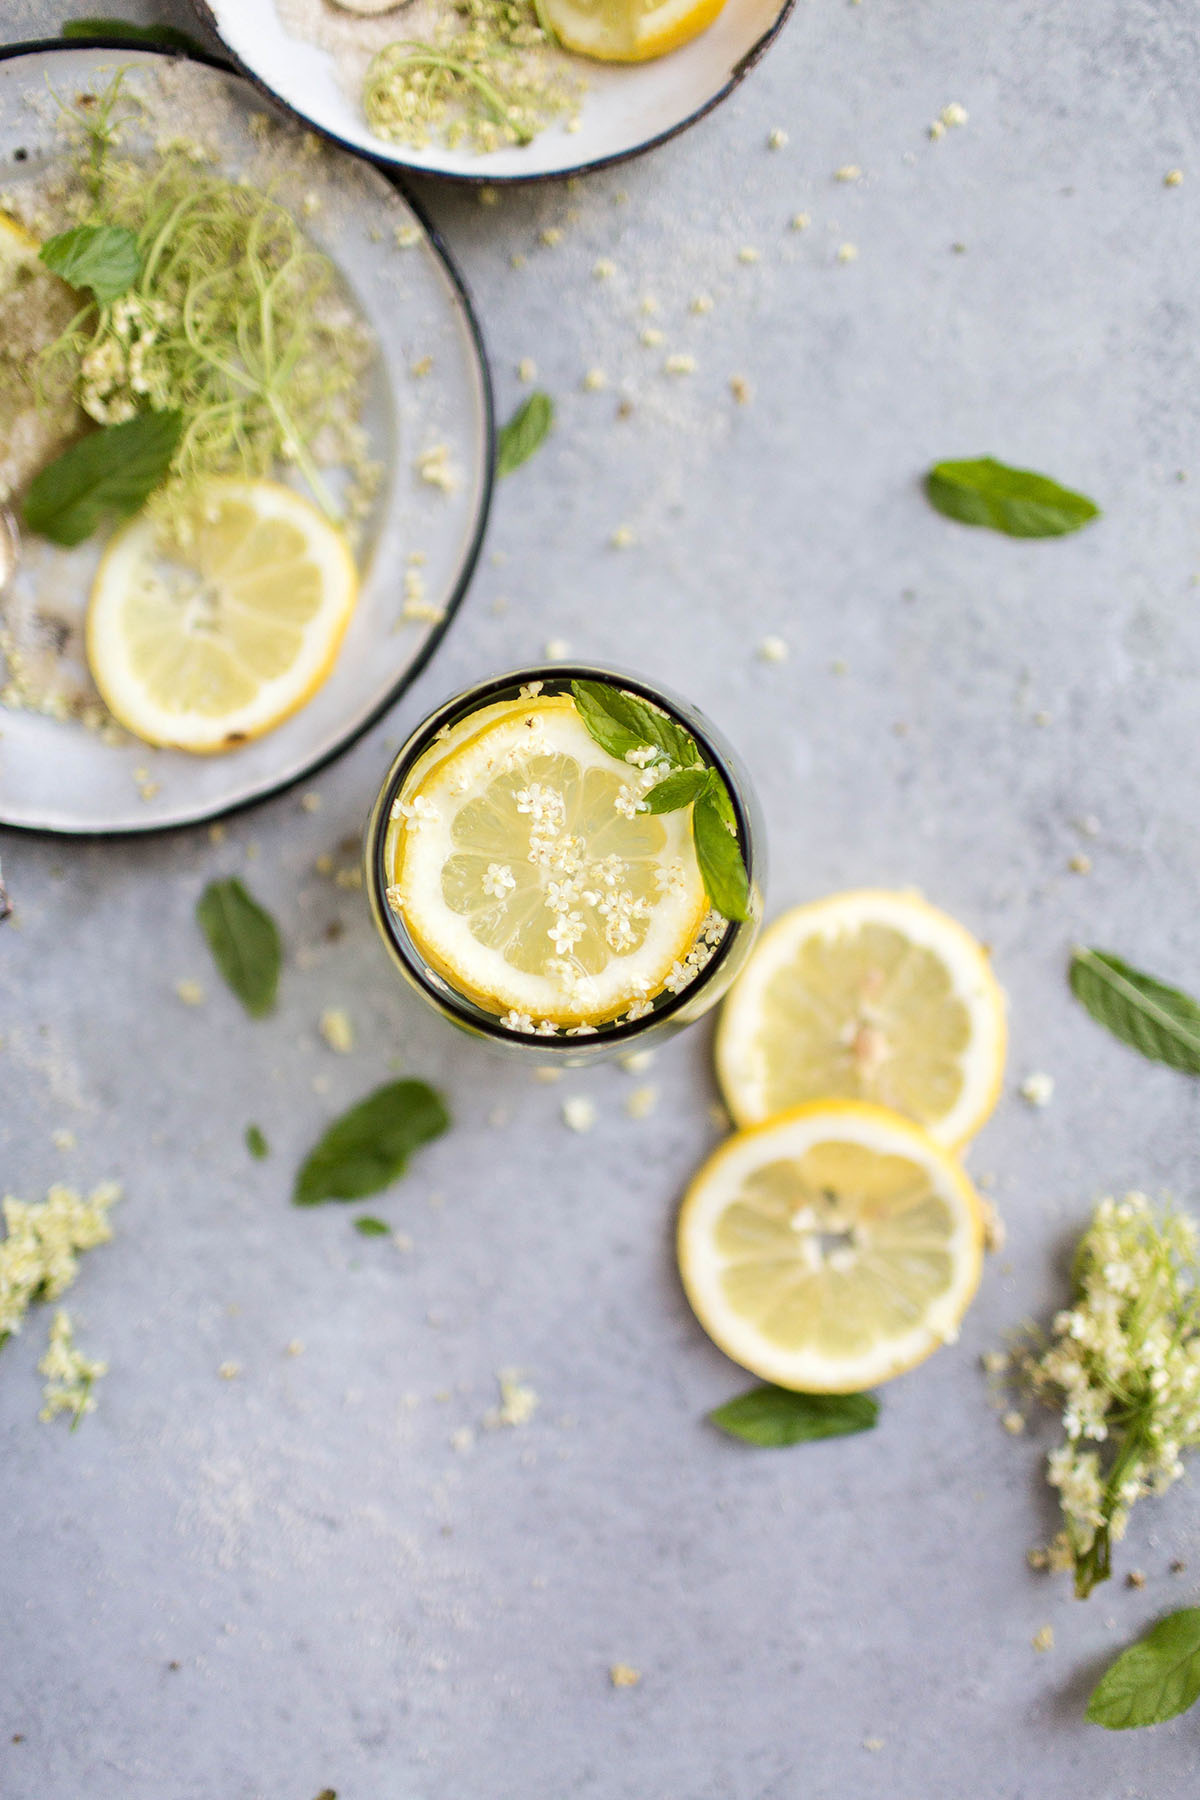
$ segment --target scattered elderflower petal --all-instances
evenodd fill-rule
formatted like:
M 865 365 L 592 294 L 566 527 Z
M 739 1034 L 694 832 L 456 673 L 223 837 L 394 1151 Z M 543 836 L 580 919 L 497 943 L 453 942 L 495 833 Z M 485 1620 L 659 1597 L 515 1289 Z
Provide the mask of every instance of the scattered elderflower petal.
M 786 642 L 782 637 L 775 635 L 768 635 L 761 640 L 758 646 L 757 653 L 760 660 L 770 663 L 781 663 L 787 659 L 789 652 L 789 648 Z
M 44 1202 L 27 1204 L 7 1195 L 1 1203 L 7 1234 L 0 1242 L 0 1338 L 19 1332 L 25 1312 L 32 1302 L 59 1298 L 76 1278 L 79 1252 L 110 1240 L 112 1233 L 107 1212 L 119 1197 L 120 1188 L 112 1182 L 99 1185 L 85 1201 L 75 1190 L 59 1185 L 51 1187 Z
M 857 260 L 859 253 L 856 245 L 850 242 L 845 242 L 839 246 L 836 255 L 838 262 L 846 264 Z
M 778 150 L 786 147 L 789 141 L 788 133 L 782 127 L 775 127 L 768 133 L 767 145 L 770 150 Z
M 542 229 L 539 235 L 541 243 L 547 247 L 555 247 L 562 242 L 564 234 L 561 228 L 554 226 L 549 226 Z
M 323 1011 L 319 1021 L 320 1034 L 330 1049 L 339 1054 L 346 1054 L 352 1051 L 354 1043 L 353 1027 L 347 1013 L 341 1008 L 331 1008 Z
M 528 1423 L 540 1403 L 540 1397 L 533 1388 L 522 1383 L 519 1370 L 507 1369 L 498 1372 L 497 1379 L 500 1391 L 500 1404 L 485 1415 L 483 1422 L 486 1429 L 495 1429 L 503 1427 L 518 1428 Z
M 665 372 L 672 375 L 681 375 L 693 373 L 696 367 L 696 358 L 688 353 L 673 353 L 667 357 L 664 366 Z
M 1031 1642 L 1034 1649 L 1039 1652 L 1046 1652 L 1054 1647 L 1054 1631 L 1052 1625 L 1045 1623 L 1035 1634 Z
M 206 998 L 204 989 L 198 981 L 190 978 L 182 978 L 176 982 L 175 989 L 176 995 L 183 1004 L 194 1007 L 204 1004 Z
M 646 348 L 655 348 L 663 343 L 665 335 L 663 331 L 656 327 L 646 326 L 640 333 L 640 341 Z
M 641 1681 L 641 1671 L 627 1664 L 617 1663 L 610 1667 L 609 1674 L 611 1685 L 615 1688 L 622 1689 L 636 1686 Z
M 849 163 L 841 166 L 835 171 L 834 179 L 843 183 L 853 183 L 862 178 L 862 169 L 858 164 Z
M 797 212 L 790 218 L 790 228 L 795 231 L 800 232 L 808 229 L 811 223 L 811 216 L 806 212 Z
M 625 1110 L 630 1119 L 639 1120 L 645 1118 L 654 1110 L 658 1101 L 658 1089 L 650 1084 L 636 1088 L 628 1097 L 625 1104 Z
M 695 295 L 690 304 L 690 311 L 696 315 L 701 316 L 713 311 L 714 301 L 710 295 L 702 292 Z
M 739 375 L 733 375 L 729 381 L 730 391 L 735 401 L 740 405 L 749 405 L 752 396 L 750 386 L 747 380 Z
M 760 259 L 760 252 L 752 246 L 744 246 L 738 250 L 738 259 L 741 263 L 749 265 L 757 263 Z
M 568 1128 L 577 1133 L 585 1133 L 591 1130 L 595 1123 L 597 1114 L 595 1105 L 590 1099 L 580 1096 L 574 1096 L 564 1101 L 562 1107 L 562 1118 Z
M 957 102 L 950 102 L 942 111 L 940 115 L 941 122 L 948 128 L 964 126 L 968 121 L 969 116 L 966 108 Z
M 241 1366 L 237 1361 L 229 1360 L 219 1365 L 217 1372 L 220 1378 L 228 1381 L 236 1378 L 241 1372 Z
M 548 661 L 562 661 L 570 654 L 570 647 L 567 641 L 561 638 L 553 638 L 546 640 L 542 651 Z
M 1005 1413 L 1002 1417 L 1001 1422 L 1004 1429 L 1008 1434 L 1014 1436 L 1022 1434 L 1026 1427 L 1026 1418 L 1020 1413 L 1014 1410 Z
M 85 1414 L 95 1411 L 94 1383 L 108 1372 L 107 1362 L 87 1358 L 75 1345 L 70 1317 L 64 1310 L 58 1308 L 51 1325 L 48 1348 L 38 1365 L 39 1372 L 47 1377 L 43 1390 L 43 1406 L 39 1414 L 40 1420 L 47 1423 L 63 1411 L 72 1413 L 72 1431 Z
M 615 529 L 611 536 L 610 541 L 611 546 L 616 549 L 625 549 L 631 547 L 636 541 L 634 531 L 627 525 L 621 525 Z
M 606 374 L 598 368 L 591 368 L 585 372 L 582 382 L 583 390 L 591 392 L 603 391 L 608 385 L 608 379 Z
M 530 357 L 524 357 L 519 362 L 516 370 L 518 379 L 524 383 L 531 383 L 537 378 L 538 370 L 536 362 Z
M 593 278 L 599 281 L 610 279 L 616 272 L 616 264 L 609 259 L 601 258 L 596 261 L 592 269 Z
M 1020 1096 L 1034 1109 L 1043 1109 L 1049 1106 L 1053 1096 L 1055 1084 L 1053 1078 L 1047 1073 L 1036 1071 L 1025 1078 L 1019 1089 Z
M 1167 172 L 1164 178 L 1164 185 L 1173 188 L 1181 185 L 1184 178 L 1182 169 L 1174 168 Z

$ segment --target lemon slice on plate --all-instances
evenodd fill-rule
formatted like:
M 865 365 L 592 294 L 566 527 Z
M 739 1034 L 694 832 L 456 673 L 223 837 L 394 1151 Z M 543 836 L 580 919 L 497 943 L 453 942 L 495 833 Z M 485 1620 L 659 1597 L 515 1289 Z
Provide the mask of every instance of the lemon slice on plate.
M 735 1361 L 771 1383 L 808 1392 L 852 1392 L 882 1382 L 913 1366 L 954 1336 L 979 1281 L 983 1241 L 981 1208 L 973 1187 L 956 1160 L 920 1127 L 885 1109 L 858 1102 L 836 1101 L 794 1109 L 726 1140 L 695 1177 L 685 1197 L 678 1225 L 679 1267 L 689 1300 L 707 1334 Z
M 992 1112 L 1001 1089 L 1006 1043 L 1005 1003 L 984 949 L 961 925 L 914 893 L 865 890 L 841 894 L 785 913 L 762 937 L 724 1007 L 716 1044 L 717 1073 L 731 1114 L 741 1126 L 756 1123 L 788 1107 L 830 1097 L 857 1098 L 888 1106 L 921 1123 L 941 1142 L 954 1147 L 972 1136 Z
M 418 951 L 462 993 L 486 1009 L 552 1025 L 596 1025 L 663 991 L 695 941 L 709 907 L 690 836 L 690 808 L 661 815 L 637 813 L 636 770 L 622 766 L 593 740 L 568 695 L 515 703 L 452 751 L 421 769 L 393 807 L 392 895 Z
M 205 484 L 186 549 L 175 547 L 151 512 L 142 512 L 116 533 L 105 553 L 93 585 L 87 620 L 87 655 L 94 679 L 108 708 L 129 731 L 151 743 L 205 754 L 231 749 L 273 728 L 310 699 L 329 674 L 354 607 L 358 584 L 354 561 L 343 535 L 305 498 L 275 481 L 230 479 Z
M 564 48 L 602 61 L 633 62 L 652 59 L 678 48 L 705 30 L 721 11 L 725 0 L 542 0 L 545 17 Z

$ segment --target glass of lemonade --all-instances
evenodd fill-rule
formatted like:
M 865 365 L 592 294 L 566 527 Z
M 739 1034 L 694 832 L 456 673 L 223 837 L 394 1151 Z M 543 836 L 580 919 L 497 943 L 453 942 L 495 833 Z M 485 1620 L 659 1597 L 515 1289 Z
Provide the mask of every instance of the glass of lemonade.
M 458 1026 L 515 1056 L 575 1066 L 627 1052 L 697 1019 L 717 1002 L 744 963 L 760 926 L 765 866 L 762 823 L 745 771 L 722 738 L 696 709 L 631 674 L 584 665 L 552 664 L 491 677 L 451 699 L 419 726 L 393 761 L 368 823 L 366 882 L 378 930 L 400 971 L 425 1000 Z

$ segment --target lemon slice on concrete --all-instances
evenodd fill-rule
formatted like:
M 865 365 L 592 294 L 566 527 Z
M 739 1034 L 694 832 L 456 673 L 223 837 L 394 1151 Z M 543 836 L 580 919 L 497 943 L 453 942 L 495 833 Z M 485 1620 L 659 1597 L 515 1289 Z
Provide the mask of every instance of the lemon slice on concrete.
M 536 698 L 514 705 L 422 772 L 394 805 L 391 850 L 394 901 L 419 952 L 460 992 L 488 1010 L 510 1015 L 516 1030 L 536 1029 L 537 1024 L 588 1026 L 612 1019 L 689 979 L 687 961 L 709 908 L 690 835 L 690 808 L 657 816 L 637 812 L 639 770 L 619 763 L 592 739 L 569 696 Z
M 186 550 L 168 541 L 152 512 L 142 512 L 116 534 L 103 557 L 92 591 L 87 620 L 87 652 L 91 671 L 106 705 L 127 730 L 154 744 L 206 754 L 229 750 L 273 728 L 304 704 L 327 679 L 354 607 L 358 585 L 355 564 L 343 535 L 304 497 L 270 480 L 218 479 L 206 485 L 198 501 Z
M 721 11 L 725 0 L 544 0 L 544 15 L 565 48 L 602 61 L 631 62 L 649 60 L 676 49 L 704 31 Z
M 952 1146 L 969 1139 L 990 1115 L 1001 1089 L 1006 1041 L 1005 1001 L 982 946 L 958 923 L 911 892 L 861 890 L 790 910 L 765 933 L 725 1005 L 716 1044 L 717 1071 L 729 1109 L 738 1125 L 754 1124 L 787 1107 L 830 1097 L 857 1098 L 888 1106 L 923 1124 L 939 1141 Z
M 728 1356 L 765 1380 L 804 1392 L 852 1392 L 892 1378 L 953 1339 L 979 1280 L 983 1239 L 980 1203 L 958 1162 L 920 1127 L 885 1109 L 858 1102 L 832 1102 L 792 1110 L 727 1139 L 696 1176 L 685 1198 L 678 1226 L 679 1265 L 688 1297 L 704 1329 Z

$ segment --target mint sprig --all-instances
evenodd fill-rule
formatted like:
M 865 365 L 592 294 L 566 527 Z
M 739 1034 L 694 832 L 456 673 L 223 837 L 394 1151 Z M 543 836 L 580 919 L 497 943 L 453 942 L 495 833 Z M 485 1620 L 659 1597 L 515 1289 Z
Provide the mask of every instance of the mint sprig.
M 749 879 L 737 834 L 734 810 L 726 786 L 716 769 L 705 763 L 696 740 L 677 722 L 646 701 L 606 683 L 573 680 L 570 690 L 581 718 L 592 738 L 615 759 L 627 764 L 634 753 L 641 753 L 641 764 L 651 769 L 667 765 L 670 769 L 641 800 L 641 810 L 658 815 L 692 806 L 692 836 L 701 875 L 711 905 L 727 919 L 742 923 L 750 917 Z
M 932 506 L 944 515 L 968 525 L 985 527 L 1018 538 L 1047 538 L 1072 533 L 1099 516 L 1099 508 L 1091 500 L 1034 471 L 1013 468 L 990 457 L 938 463 L 926 474 L 925 491 Z
M 282 942 L 274 918 L 255 900 L 237 877 L 210 882 L 196 906 L 196 920 L 207 941 L 218 970 L 251 1017 L 263 1018 L 274 1009 L 282 959 Z
M 168 473 L 184 423 L 180 413 L 151 411 L 89 433 L 44 467 L 29 486 L 21 509 L 27 529 L 70 548 L 84 541 L 108 518 L 122 520 L 136 513 Z
M 837 1394 L 809 1394 L 767 1385 L 753 1389 L 709 1413 L 709 1421 L 728 1434 L 760 1447 L 783 1447 L 835 1436 L 855 1434 L 875 1427 L 880 1407 L 872 1395 L 861 1393 Z
M 1143 1638 L 1125 1650 L 1107 1670 L 1090 1697 L 1086 1712 L 1087 1721 L 1115 1731 L 1160 1724 L 1189 1709 L 1200 1696 L 1200 1608 L 1187 1608 L 1162 1618 Z
M 98 303 L 108 304 L 125 294 L 142 273 L 143 261 L 136 234 L 125 227 L 110 225 L 81 225 L 53 236 L 42 245 L 39 256 L 44 265 L 75 289 L 90 289 Z
M 449 1129 L 450 1116 L 439 1095 L 422 1080 L 406 1079 L 383 1085 L 357 1104 L 331 1125 L 307 1157 L 296 1178 L 292 1198 L 296 1206 L 312 1206 L 328 1201 L 352 1201 L 380 1192 L 399 1177 L 414 1152 Z
M 1200 1075 L 1200 1005 L 1190 996 L 1153 977 L 1141 973 L 1112 953 L 1080 946 L 1073 951 L 1069 974 L 1072 991 L 1093 1017 L 1111 1033 L 1149 1059 L 1163 1062 L 1185 1074 Z

